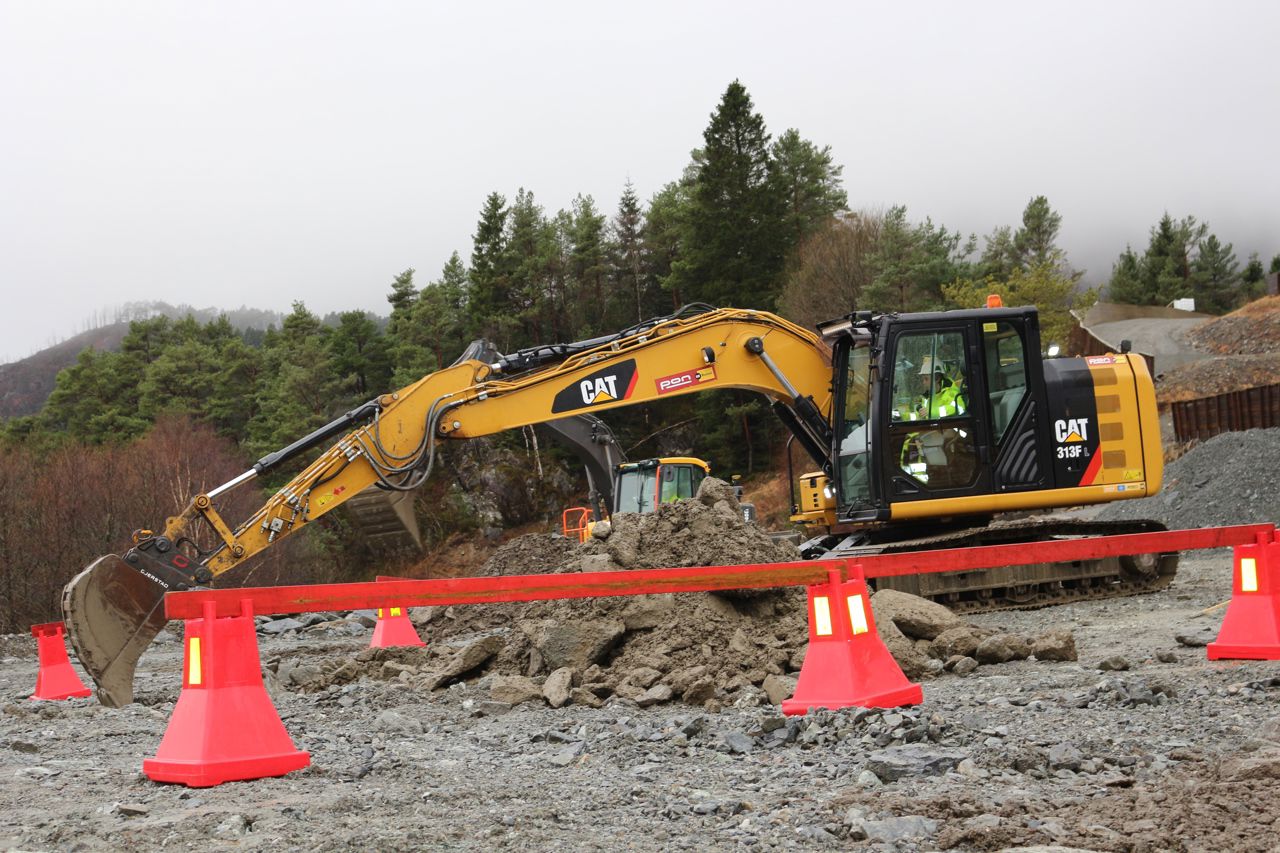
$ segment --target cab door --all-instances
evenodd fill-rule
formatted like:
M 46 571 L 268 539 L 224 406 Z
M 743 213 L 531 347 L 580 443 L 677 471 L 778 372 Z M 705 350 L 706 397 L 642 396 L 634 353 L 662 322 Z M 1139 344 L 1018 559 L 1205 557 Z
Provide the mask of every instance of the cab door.
M 889 503 L 987 494 L 991 491 L 990 444 L 987 432 L 986 392 L 976 328 L 974 322 L 891 323 L 882 381 L 885 393 L 879 414 L 883 426 L 880 462 L 884 496 Z

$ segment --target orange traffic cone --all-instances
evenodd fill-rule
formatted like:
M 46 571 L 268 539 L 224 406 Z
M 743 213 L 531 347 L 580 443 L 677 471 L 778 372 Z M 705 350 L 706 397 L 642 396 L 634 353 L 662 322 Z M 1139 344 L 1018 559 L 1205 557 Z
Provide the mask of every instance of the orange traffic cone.
M 377 620 L 370 644 L 370 648 L 409 647 L 421 647 L 426 645 L 417 633 L 405 609 L 399 607 L 377 608 Z
M 64 626 L 61 621 L 31 626 L 31 631 L 37 642 L 39 666 L 35 690 L 30 698 L 37 700 L 59 700 L 91 696 L 92 690 L 84 686 L 69 660 L 64 639 Z
M 1280 660 L 1280 542 L 1274 541 L 1274 533 L 1259 535 L 1255 544 L 1235 546 L 1234 550 L 1233 593 L 1216 641 L 1207 645 L 1208 660 L 1233 659 L 1264 660 Z
M 186 621 L 183 687 L 156 756 L 143 762 L 143 773 L 153 781 L 180 783 L 192 787 L 208 787 L 230 781 L 278 776 L 310 765 L 310 754 L 295 748 L 263 684 L 251 602 L 242 599 L 242 616 L 216 619 L 213 603 L 205 604 L 204 618 Z
M 921 686 L 909 681 L 878 635 L 869 601 L 869 594 L 861 566 L 851 567 L 849 581 L 842 583 L 839 568 L 830 569 L 828 584 L 813 585 L 808 589 L 809 644 L 793 698 L 782 702 L 783 714 L 800 715 L 812 708 L 878 707 L 885 708 L 919 704 L 923 698 Z

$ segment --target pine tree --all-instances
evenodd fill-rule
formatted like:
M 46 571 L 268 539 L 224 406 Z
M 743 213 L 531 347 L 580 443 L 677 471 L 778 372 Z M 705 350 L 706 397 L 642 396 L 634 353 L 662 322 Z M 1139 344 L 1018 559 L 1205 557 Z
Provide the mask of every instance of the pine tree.
M 1013 247 L 1018 266 L 1025 269 L 1049 263 L 1057 265 L 1062 259 L 1062 253 L 1056 244 L 1061 222 L 1061 215 L 1052 210 L 1046 197 L 1042 195 L 1033 198 L 1024 209 L 1021 226 L 1013 236 Z
M 694 206 L 692 200 L 692 182 L 672 182 L 665 186 L 651 198 L 643 232 L 643 255 L 647 276 L 657 283 L 660 288 L 668 294 L 667 307 L 672 310 L 689 301 L 683 287 L 690 277 L 690 264 L 686 257 L 686 250 L 692 240 L 692 221 L 694 217 Z
M 1128 245 L 1113 266 L 1112 274 L 1107 287 L 1107 298 L 1113 302 L 1131 304 L 1145 304 L 1146 292 L 1140 258 L 1133 251 Z
M 509 275 L 505 303 L 498 306 L 499 315 L 492 322 L 496 343 L 505 350 L 544 342 L 564 325 L 563 305 L 552 287 L 553 270 L 559 260 L 555 226 L 548 221 L 541 206 L 536 203 L 533 193 L 520 188 L 511 208 L 503 264 Z
M 679 286 L 689 297 L 719 305 L 769 309 L 775 305 L 788 243 L 784 220 L 784 206 L 778 181 L 771 178 L 768 134 L 762 117 L 756 112 L 744 86 L 735 80 L 727 89 L 704 134 L 704 146 L 693 189 L 693 205 L 689 241 L 685 249 L 685 263 L 673 269 Z
M 392 372 L 388 350 L 388 342 L 381 333 L 373 317 L 364 311 L 347 311 L 340 314 L 338 325 L 328 337 L 328 350 L 333 372 L 342 382 L 344 400 L 351 405 L 363 402 L 370 397 L 390 390 Z M 417 293 L 411 289 L 412 297 L 416 302 Z M 411 304 L 404 309 L 411 311 Z
M 491 337 L 496 333 L 499 320 L 508 303 L 508 276 L 505 268 L 507 211 L 505 197 L 495 192 L 487 196 L 473 240 L 473 249 L 470 268 L 469 317 L 472 334 Z
M 981 275 L 995 278 L 999 280 L 1007 280 L 1020 265 L 1020 260 L 1015 245 L 1012 229 L 1008 226 L 1000 226 L 985 238 L 985 248 L 978 262 Z
M 331 331 L 301 301 L 293 303 L 293 311 L 285 317 L 281 329 L 268 335 L 264 341 L 263 368 L 257 394 L 257 414 L 249 424 L 247 444 L 255 455 L 280 447 L 330 421 L 344 408 L 340 379 L 333 369 L 327 344 Z
M 1214 234 L 1210 234 L 1198 244 L 1197 256 L 1192 263 L 1191 274 L 1192 284 L 1198 310 L 1210 313 L 1225 313 L 1239 306 L 1243 301 L 1243 295 L 1239 288 L 1240 282 L 1239 266 L 1231 244 L 1222 244 Z
M 417 291 L 414 281 L 415 269 L 409 268 L 395 277 L 391 287 L 391 292 L 386 299 L 392 305 L 392 315 L 393 319 L 398 314 L 405 315 L 417 297 Z
M 574 200 L 567 221 L 567 241 L 569 246 L 568 275 L 573 284 L 569 298 L 574 308 L 573 315 L 582 320 L 572 332 L 573 336 L 594 334 L 606 330 L 607 304 L 606 282 L 608 269 L 606 261 L 605 231 L 606 217 L 598 212 L 591 196 L 578 195 Z
M 884 218 L 871 262 L 876 271 L 875 279 L 862 293 L 864 304 L 858 307 L 881 311 L 919 311 L 940 309 L 943 304 L 942 286 L 970 273 L 966 258 L 973 249 L 972 241 L 963 245 L 961 234 L 933 224 L 930 218 L 915 226 L 907 220 L 905 206 L 892 207 Z
M 842 166 L 834 163 L 829 145 L 819 148 L 811 142 L 802 138 L 796 129 L 788 129 L 773 145 L 771 151 L 772 177 L 777 184 L 785 207 L 784 222 L 793 246 L 812 234 L 839 212 L 847 209 L 847 195 L 841 185 Z
M 644 222 L 643 213 L 632 183 L 628 180 L 619 201 L 618 210 L 611 222 L 609 248 L 610 276 L 612 283 L 612 308 L 608 315 L 618 327 L 640 321 L 659 312 L 658 307 L 651 298 L 647 298 L 647 277 L 644 268 Z

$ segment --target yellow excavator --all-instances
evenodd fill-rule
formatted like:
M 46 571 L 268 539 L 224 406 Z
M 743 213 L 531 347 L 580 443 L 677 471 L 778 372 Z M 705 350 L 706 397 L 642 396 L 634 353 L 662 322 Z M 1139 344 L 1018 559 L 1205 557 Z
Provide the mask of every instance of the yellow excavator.
M 1154 388 L 1144 360 L 1127 352 L 1087 358 L 1042 358 L 1037 312 L 1031 307 L 906 314 L 853 313 L 819 326 L 816 334 L 768 312 L 695 306 L 589 341 L 528 348 L 506 356 L 474 343 L 458 362 L 395 392 L 380 396 L 281 450 L 266 455 L 241 475 L 196 497 L 158 532 L 140 531 L 127 553 L 101 557 L 70 581 L 61 600 L 69 635 L 104 704 L 115 706 L 131 702 L 135 662 L 165 623 L 164 592 L 207 585 L 280 539 L 295 533 L 372 484 L 393 491 L 414 490 L 432 474 L 441 445 L 527 425 L 561 423 L 602 411 L 715 389 L 745 389 L 763 394 L 817 470 L 805 475 L 796 511 L 819 529 L 803 548 L 806 557 L 1152 529 L 1149 524 L 1104 525 L 1033 518 L 992 523 L 994 514 L 1087 504 L 1151 495 L 1161 487 L 1162 461 Z M 1121 564 L 1114 560 L 966 573 L 927 593 L 955 606 L 1028 606 L 1081 595 L 1110 595 L 1160 587 L 1169 581 L 1177 555 L 1150 555 Z M 229 522 L 217 511 L 219 497 L 315 447 L 331 445 L 247 519 Z

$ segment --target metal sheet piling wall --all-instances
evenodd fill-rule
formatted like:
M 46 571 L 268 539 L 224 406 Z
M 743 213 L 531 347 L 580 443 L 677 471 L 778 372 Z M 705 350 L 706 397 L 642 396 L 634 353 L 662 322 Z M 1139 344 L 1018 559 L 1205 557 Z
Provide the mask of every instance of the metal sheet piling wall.
M 1223 432 L 1280 426 L 1280 383 L 1186 401 L 1171 403 L 1171 409 L 1175 433 L 1178 441 L 1205 440 Z

